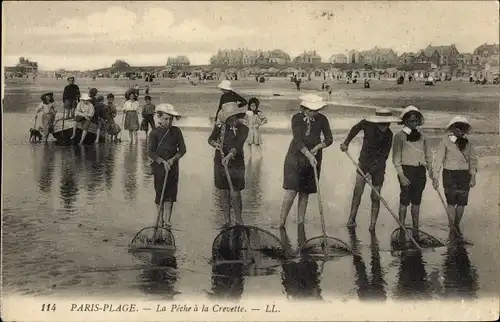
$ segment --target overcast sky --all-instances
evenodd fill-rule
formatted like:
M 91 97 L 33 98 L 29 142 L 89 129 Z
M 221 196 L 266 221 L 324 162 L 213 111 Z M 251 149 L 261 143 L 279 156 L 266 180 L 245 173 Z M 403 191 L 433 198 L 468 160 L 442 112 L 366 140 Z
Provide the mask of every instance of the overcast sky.
M 478 46 L 485 43 L 499 43 L 499 9 L 497 1 L 417 2 L 277 2 L 123 2 L 2 2 L 3 64 L 7 66 L 15 65 L 20 55 L 38 62 L 43 70 L 68 69 L 90 69 L 110 66 L 117 59 L 123 59 L 132 65 L 164 65 L 168 56 L 182 54 L 187 55 L 193 64 L 207 64 L 210 56 L 219 48 L 247 47 L 251 49 L 282 49 L 293 56 L 305 50 L 316 49 L 325 61 L 333 54 L 342 53 L 349 49 L 369 49 L 375 46 L 392 48 L 400 54 L 406 51 L 415 51 L 428 45 L 455 44 L 460 52 L 471 52 Z M 330 19 L 317 17 L 325 10 L 333 14 Z

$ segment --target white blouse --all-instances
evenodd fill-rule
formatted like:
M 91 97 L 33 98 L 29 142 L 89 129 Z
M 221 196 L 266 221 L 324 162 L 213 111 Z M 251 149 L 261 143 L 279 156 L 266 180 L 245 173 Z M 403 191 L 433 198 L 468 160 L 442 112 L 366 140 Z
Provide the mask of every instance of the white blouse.
M 125 102 L 123 106 L 123 111 L 133 111 L 137 112 L 139 110 L 140 106 L 139 107 L 139 103 L 140 102 L 136 101 L 129 100 Z

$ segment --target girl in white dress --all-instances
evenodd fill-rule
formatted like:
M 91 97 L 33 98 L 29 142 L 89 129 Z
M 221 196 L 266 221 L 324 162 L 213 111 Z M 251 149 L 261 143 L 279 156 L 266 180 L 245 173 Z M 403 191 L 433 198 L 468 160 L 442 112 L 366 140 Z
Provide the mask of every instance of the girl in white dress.
M 252 146 L 256 147 L 262 159 L 262 150 L 261 148 L 262 140 L 260 127 L 267 123 L 267 118 L 263 114 L 258 108 L 260 104 L 259 100 L 254 97 L 249 100 L 248 106 L 248 110 L 246 113 L 246 123 L 249 129 L 249 133 L 248 135 L 247 142 L 249 149 L 249 159 L 253 158 L 252 157 Z

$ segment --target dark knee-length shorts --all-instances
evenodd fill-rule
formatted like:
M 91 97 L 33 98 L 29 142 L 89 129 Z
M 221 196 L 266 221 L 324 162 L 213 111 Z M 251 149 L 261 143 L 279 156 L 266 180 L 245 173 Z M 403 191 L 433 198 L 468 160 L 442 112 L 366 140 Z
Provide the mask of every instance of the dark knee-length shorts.
M 179 166 L 177 162 L 175 162 L 172 167 L 168 174 L 167 183 L 165 188 L 164 197 L 164 202 L 176 202 L 177 200 L 178 185 L 179 179 Z M 160 204 L 162 192 L 165 176 L 165 169 L 163 165 L 153 161 L 152 166 L 154 179 L 155 195 L 155 203 Z
M 403 186 L 400 182 L 400 204 L 406 206 L 410 204 L 417 205 L 421 205 L 422 195 L 426 185 L 426 168 L 423 166 L 412 166 L 402 165 L 403 172 L 410 182 L 410 186 Z
M 468 170 L 453 170 L 443 169 L 443 186 L 447 203 L 450 205 L 466 206 L 468 203 L 468 198 L 469 196 L 471 176 Z

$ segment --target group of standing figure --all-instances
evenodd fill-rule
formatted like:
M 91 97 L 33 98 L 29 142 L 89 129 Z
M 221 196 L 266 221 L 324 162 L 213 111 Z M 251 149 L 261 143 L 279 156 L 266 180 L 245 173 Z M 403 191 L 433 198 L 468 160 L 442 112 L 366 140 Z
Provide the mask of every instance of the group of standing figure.
M 474 147 L 467 137 L 472 125 L 462 116 L 453 117 L 446 128 L 447 132 L 438 145 L 436 155 L 432 155 L 427 137 L 420 128 L 424 123 L 424 115 L 414 106 L 407 106 L 398 119 L 387 109 L 378 109 L 375 114 L 362 120 L 353 126 L 346 138 L 340 145 L 341 151 L 347 151 L 350 143 L 359 132 L 364 131 L 362 147 L 358 161 L 361 172 L 357 170 L 350 213 L 347 226 L 355 228 L 357 214 L 367 177 L 380 194 L 385 178 L 386 164 L 392 147 L 392 160 L 397 173 L 400 186 L 399 214 L 401 221 L 405 221 L 408 206 L 411 204 L 411 215 L 414 228 L 418 230 L 420 206 L 428 174 L 435 189 L 439 188 L 439 173 L 443 167 L 442 180 L 449 211 L 450 223 L 458 227 L 468 201 L 469 189 L 474 186 L 477 167 L 477 158 Z M 247 101 L 232 90 L 230 82 L 224 79 L 218 87 L 223 91 L 216 114 L 216 123 L 207 141 L 216 151 L 214 157 L 214 184 L 223 194 L 223 209 L 226 225 L 231 225 L 231 207 L 235 214 L 234 224 L 243 224 L 241 191 L 245 189 L 245 165 L 244 148 L 245 142 L 261 144 L 259 127 L 267 121 L 258 109 L 259 104 L 256 98 Z M 309 195 L 317 192 L 313 166 L 320 176 L 323 159 L 322 151 L 334 142 L 328 118 L 320 112 L 327 104 L 322 97 L 312 94 L 301 96 L 300 111 L 292 116 L 291 127 L 293 137 L 284 161 L 283 176 L 284 195 L 280 219 L 280 227 L 284 227 L 293 203 L 298 194 L 297 222 L 300 226 L 304 221 Z M 166 225 L 170 226 L 172 206 L 176 200 L 179 175 L 178 163 L 186 150 L 181 130 L 172 125 L 173 118 L 181 117 L 171 104 L 160 104 L 156 110 L 160 125 L 149 135 L 149 154 L 154 164 L 156 202 L 159 207 L 164 175 L 168 175 L 166 194 Z M 371 222 L 369 230 L 374 232 L 380 208 L 380 198 L 372 190 L 371 197 Z M 404 126 L 395 136 L 389 127 L 393 122 Z M 258 119 L 249 118 L 249 114 Z

